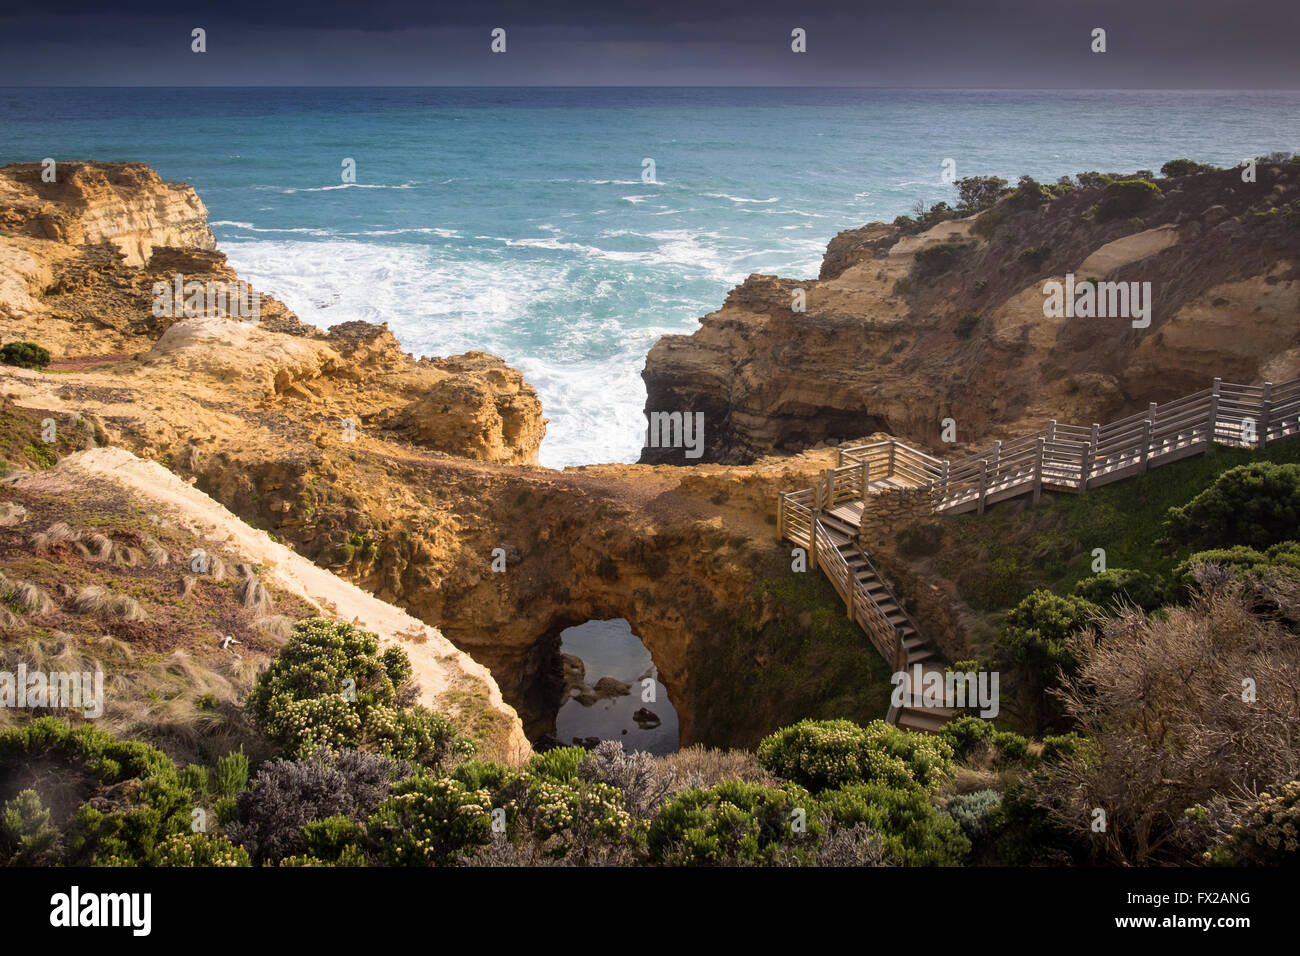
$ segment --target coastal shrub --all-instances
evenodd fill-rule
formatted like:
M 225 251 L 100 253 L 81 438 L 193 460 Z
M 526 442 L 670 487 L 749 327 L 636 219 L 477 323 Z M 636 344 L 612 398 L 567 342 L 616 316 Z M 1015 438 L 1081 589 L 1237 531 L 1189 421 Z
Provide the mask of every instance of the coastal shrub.
M 0 865 L 34 866 L 49 865 L 59 862 L 61 833 L 51 822 L 51 813 L 43 804 L 36 790 L 27 789 L 20 792 L 0 809 Z
M 970 338 L 973 334 L 980 321 L 980 315 L 969 313 L 962 316 L 958 321 L 954 330 L 956 335 L 961 338 Z
M 1245 865 L 1275 866 L 1300 864 L 1300 779 L 1282 785 L 1275 794 L 1261 793 L 1258 798 L 1232 827 L 1227 844 L 1232 855 Z
M 192 835 L 192 792 L 179 784 L 176 774 L 166 776 L 128 781 L 115 791 L 113 798 L 98 805 L 87 803 L 80 807 L 68 832 L 66 861 L 74 865 L 113 866 L 159 866 L 159 855 L 170 837 Z
M 0 349 L 0 361 L 4 364 L 29 369 L 41 369 L 49 365 L 51 358 L 49 351 L 43 347 L 34 343 L 23 341 L 5 343 Z
M 1169 160 L 1160 167 L 1160 173 L 1167 177 L 1177 177 L 1217 171 L 1218 167 L 1208 164 L 1201 163 L 1185 158 Z
M 160 841 L 152 862 L 155 866 L 178 867 L 249 867 L 251 863 L 248 854 L 223 836 L 204 833 L 173 834 Z
M 1069 645 L 1072 637 L 1089 626 L 1101 612 L 1100 608 L 1083 598 L 1058 596 L 1043 588 L 1033 592 L 1008 613 L 994 646 L 1000 664 L 1015 675 L 1033 710 L 1036 730 L 1042 730 L 1051 712 L 1046 692 L 1059 684 L 1061 673 L 1072 674 L 1078 664 Z
M 956 821 L 968 838 L 977 838 L 985 836 L 991 828 L 990 817 L 992 813 L 1001 804 L 1002 798 L 1000 793 L 990 788 L 966 794 L 960 794 L 950 798 L 943 810 Z
M 522 825 L 533 839 L 542 844 L 550 855 L 558 857 L 569 855 L 577 848 L 589 852 L 601 844 L 618 844 L 627 835 L 632 825 L 632 818 L 625 808 L 621 792 L 608 784 L 578 780 L 563 782 L 548 778 L 524 775 L 525 790 L 515 802 L 515 807 L 506 807 L 507 815 L 516 807 Z
M 1028 747 L 1029 741 L 1026 737 L 1012 732 L 1002 731 L 997 731 L 988 739 L 997 752 L 997 756 L 994 761 L 994 766 L 1003 768 L 1025 763 L 1029 755 Z
M 840 827 L 864 824 L 881 836 L 886 858 L 894 864 L 907 866 L 958 866 L 970 851 L 970 842 L 956 821 L 933 806 L 926 791 L 915 785 L 898 788 L 878 783 L 861 783 L 825 792 L 816 798 L 818 811 L 827 815 Z
M 1224 548 L 1236 545 L 1243 545 L 1262 550 L 1282 541 L 1300 539 L 1300 465 L 1258 461 L 1232 468 L 1224 472 L 1208 487 L 1183 506 L 1170 509 L 1165 521 L 1169 538 L 1177 543 L 1199 547 Z
M 53 717 L 41 717 L 23 725 L 0 732 L 0 780 L 19 780 L 31 775 L 35 766 L 49 767 L 50 763 L 63 764 L 71 771 L 80 773 L 99 785 L 107 785 L 134 778 L 175 777 L 176 771 L 171 759 L 158 749 L 140 741 L 122 741 L 87 723 L 74 728 L 63 720 Z
M 940 275 L 950 270 L 957 262 L 965 250 L 965 244 L 945 241 L 918 250 L 914 256 L 914 277 L 919 278 L 928 278 Z
M 1059 763 L 1073 758 L 1082 754 L 1087 744 L 1086 739 L 1074 732 L 1070 732 L 1063 735 L 1048 735 L 1043 737 L 1041 741 L 1042 747 L 1040 757 L 1042 763 L 1047 764 Z
M 621 741 L 606 741 L 602 742 L 585 757 L 579 769 L 579 774 L 583 779 L 611 786 L 621 791 L 626 808 L 635 818 L 647 818 L 673 792 L 676 776 L 673 770 L 646 752 L 625 752 Z
M 536 775 L 560 782 L 569 782 L 578 778 L 579 770 L 588 753 L 583 747 L 558 747 L 542 753 L 535 754 L 528 762 L 527 770 Z
M 1155 183 L 1139 179 L 1128 179 L 1113 181 L 1105 187 L 1102 199 L 1097 205 L 1096 216 L 1097 222 L 1108 222 L 1116 219 L 1132 217 L 1150 200 L 1160 195 L 1160 189 Z
M 313 820 L 341 816 L 359 822 L 370 816 L 390 792 L 394 783 L 411 775 L 412 766 L 380 754 L 349 750 L 336 753 L 321 751 L 301 760 L 272 760 L 262 766 L 246 790 L 240 792 L 236 802 L 238 821 L 226 828 L 228 837 L 245 848 L 258 865 L 302 853 L 306 848 L 303 827 Z
M 758 758 L 763 767 L 814 792 L 854 783 L 880 782 L 890 786 L 906 786 L 915 783 L 929 790 L 952 771 L 952 748 L 939 737 L 909 733 L 877 719 L 864 727 L 847 720 L 814 721 L 804 720 L 776 732 L 759 743 Z
M 260 675 L 245 705 L 257 728 L 292 756 L 305 757 L 319 748 L 372 750 L 432 767 L 473 754 L 473 743 L 461 736 L 446 717 L 408 703 L 413 696 L 410 662 L 402 648 L 392 647 L 380 652 L 377 636 L 346 623 L 315 619 L 298 622 L 280 653 Z
M 1121 604 L 1133 605 L 1149 612 L 1164 604 L 1165 592 L 1163 581 L 1147 572 L 1133 569 L 1113 568 L 1079 580 L 1075 585 L 1072 593 L 1106 610 L 1114 610 Z
M 940 735 L 952 749 L 956 760 L 963 761 L 970 757 L 977 747 L 983 742 L 990 740 L 996 731 L 993 724 L 978 717 L 967 715 L 963 715 L 947 722 L 940 730 Z
M 823 829 L 811 812 L 812 798 L 799 787 L 776 789 L 730 780 L 707 789 L 692 789 L 682 792 L 663 805 L 648 829 L 647 844 L 652 862 L 665 865 L 720 866 L 743 864 L 767 864 L 790 859 L 805 863 L 812 855 Z M 801 819 L 805 822 L 801 833 L 797 825 Z
M 455 778 L 435 778 L 423 776 L 394 786 L 392 794 L 377 809 L 368 821 L 367 828 L 374 851 L 382 864 L 392 866 L 429 866 L 454 864 L 460 854 L 491 841 L 491 797 L 487 790 L 471 790 Z
M 1213 549 L 1194 553 L 1175 568 L 1174 579 L 1181 596 L 1188 596 L 1194 591 L 1200 577 L 1209 566 L 1216 566 L 1238 577 L 1257 574 L 1267 569 L 1276 567 L 1300 569 L 1300 541 L 1283 541 L 1263 551 L 1240 545 L 1224 549 Z
M 1006 197 L 1006 204 L 1012 209 L 1018 212 L 1033 210 L 1050 201 L 1053 197 L 1052 191 L 1029 176 L 1021 176 L 1017 185 Z
M 1019 867 L 1075 864 L 1087 859 L 1087 845 L 1078 837 L 1078 832 L 1067 829 L 1053 814 L 1051 809 L 1039 802 L 1035 793 L 1022 781 L 1013 782 L 1002 794 L 1000 802 L 989 810 L 986 825 L 994 843 L 998 862 L 1002 865 Z
M 1085 188 L 1103 187 L 1118 179 L 1122 178 L 1119 174 L 1111 173 L 1102 173 L 1094 171 L 1079 172 L 1075 177 L 1081 188 Z
M 345 816 L 334 816 L 319 820 L 314 820 L 304 826 L 302 831 L 306 850 L 306 858 L 336 866 L 364 866 L 366 861 L 362 845 L 366 838 L 364 827 Z
M 1039 269 L 1050 256 L 1052 251 L 1050 247 L 1045 245 L 1035 245 L 1022 250 L 1017 257 L 1019 261 L 1034 270 Z
M 969 177 L 957 180 L 955 184 L 959 193 L 959 204 L 958 209 L 963 216 L 968 216 L 991 207 L 1008 192 L 1007 181 L 995 176 Z

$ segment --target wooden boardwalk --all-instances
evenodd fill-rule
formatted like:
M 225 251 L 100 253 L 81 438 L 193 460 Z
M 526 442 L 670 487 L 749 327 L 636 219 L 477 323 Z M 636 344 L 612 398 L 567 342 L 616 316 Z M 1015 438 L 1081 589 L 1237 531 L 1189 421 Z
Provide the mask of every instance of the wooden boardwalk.
M 1300 435 L 1300 379 L 1261 386 L 1235 385 L 1216 379 L 1211 387 L 1105 425 L 1077 426 L 1052 421 L 1041 431 L 993 445 L 956 461 L 937 459 L 895 440 L 838 449 L 838 464 L 812 487 L 778 496 L 778 537 L 807 549 L 811 567 L 821 567 L 845 602 L 847 611 L 895 673 L 941 671 L 941 658 L 876 571 L 857 537 L 860 520 L 872 497 L 902 488 L 926 488 L 935 514 L 982 513 L 989 504 L 1028 494 L 1037 502 L 1044 490 L 1077 494 L 1203 452 L 1215 445 L 1256 448 Z M 909 729 L 934 732 L 955 713 L 945 708 L 923 707 L 909 685 L 901 708 L 891 708 L 887 720 Z

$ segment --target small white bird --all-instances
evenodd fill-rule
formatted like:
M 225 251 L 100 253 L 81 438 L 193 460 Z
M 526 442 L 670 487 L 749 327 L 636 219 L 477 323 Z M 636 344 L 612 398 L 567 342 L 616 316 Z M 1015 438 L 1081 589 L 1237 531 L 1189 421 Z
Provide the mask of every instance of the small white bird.
M 220 641 L 220 647 L 222 650 L 226 650 L 233 644 L 242 644 L 231 635 L 227 635 Z

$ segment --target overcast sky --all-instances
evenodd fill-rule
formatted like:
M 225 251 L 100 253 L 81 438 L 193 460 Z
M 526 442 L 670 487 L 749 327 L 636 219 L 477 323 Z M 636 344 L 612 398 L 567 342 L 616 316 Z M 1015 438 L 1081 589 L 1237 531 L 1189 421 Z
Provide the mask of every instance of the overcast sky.
M 426 0 L 287 0 L 241 0 L 122 3 L 105 12 L 105 0 L 59 0 L 0 4 L 0 85 L 344 85 L 802 85 L 973 88 L 1300 89 L 1300 0 L 858 0 L 854 2 L 747 0 L 686 0 L 586 3 L 569 0 L 488 0 L 452 5 Z M 497 27 L 506 29 L 507 53 L 490 53 L 490 32 Z M 191 29 L 206 29 L 207 53 L 191 53 Z M 807 53 L 791 52 L 791 29 L 807 31 Z M 1107 53 L 1091 53 L 1091 31 L 1106 29 Z

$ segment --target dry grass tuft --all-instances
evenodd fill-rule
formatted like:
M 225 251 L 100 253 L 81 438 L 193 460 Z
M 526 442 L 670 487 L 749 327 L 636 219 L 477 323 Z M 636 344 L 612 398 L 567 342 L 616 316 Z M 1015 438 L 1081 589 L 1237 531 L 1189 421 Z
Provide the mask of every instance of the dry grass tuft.
M 252 623 L 250 627 L 268 637 L 282 643 L 287 641 L 292 634 L 293 628 L 295 623 L 294 619 L 284 615 L 272 615 L 260 619 Z
M 129 595 L 113 592 L 99 585 L 90 585 L 80 590 L 72 602 L 72 609 L 78 613 L 91 614 L 98 616 L 111 616 L 130 621 L 147 620 L 147 615 L 140 603 Z
M 254 576 L 247 576 L 236 585 L 235 594 L 236 599 L 242 603 L 243 607 L 259 616 L 268 615 L 274 606 L 270 594 L 260 579 Z

